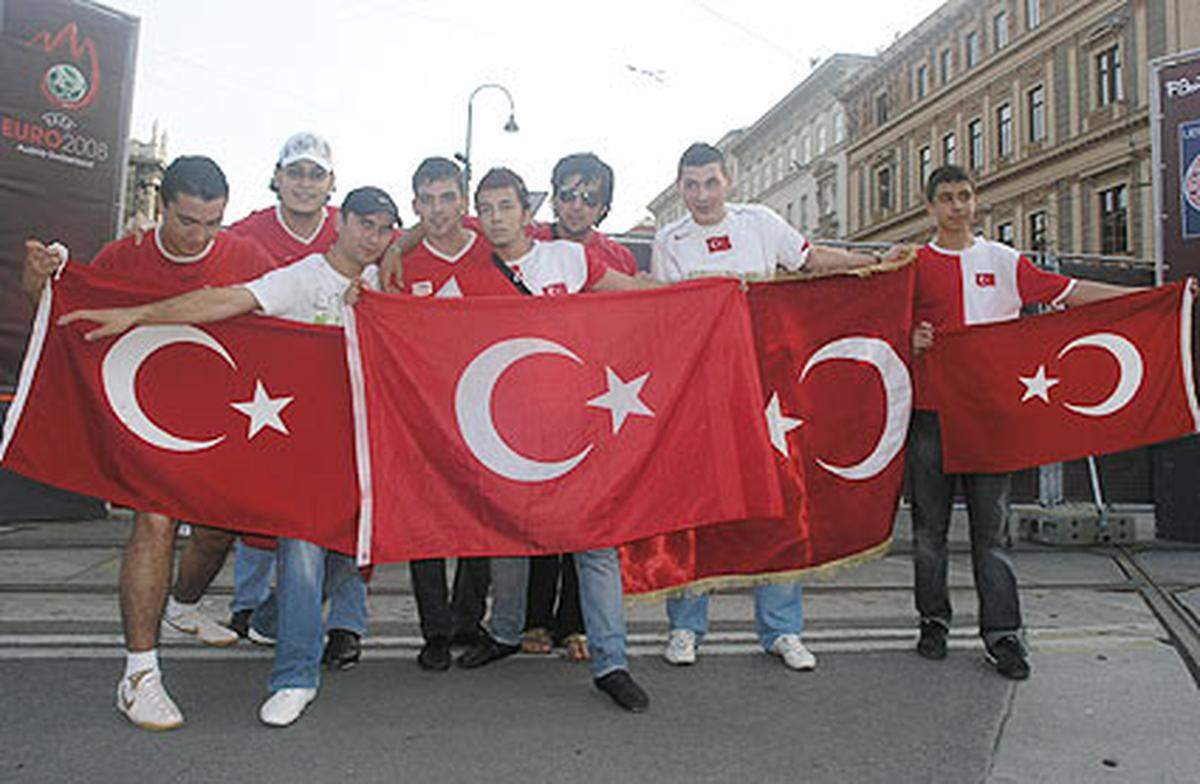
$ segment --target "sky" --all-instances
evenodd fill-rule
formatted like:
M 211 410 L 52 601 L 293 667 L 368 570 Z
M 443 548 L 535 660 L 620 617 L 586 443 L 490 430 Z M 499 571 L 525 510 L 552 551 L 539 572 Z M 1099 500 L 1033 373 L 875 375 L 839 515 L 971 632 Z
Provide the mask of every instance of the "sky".
M 812 60 L 840 52 L 875 54 L 942 4 L 940 0 L 842 0 L 838 2 L 743 0 L 611 0 L 590 4 L 536 0 L 489 2 L 439 0 L 101 0 L 141 19 L 132 129 L 135 137 L 148 140 L 154 122 L 168 134 L 168 155 L 208 154 L 222 166 L 230 180 L 229 222 L 275 201 L 267 187 L 281 143 L 295 130 L 312 130 L 328 138 L 333 148 L 338 199 L 353 187 L 369 184 L 386 188 L 399 203 L 406 224 L 412 220 L 410 177 L 418 162 L 431 155 L 451 156 L 464 148 L 468 97 L 479 84 L 502 83 L 513 95 L 518 133 L 504 132 L 509 104 L 500 90 L 484 89 L 475 97 L 472 160 L 475 182 L 490 166 L 507 165 L 522 175 L 532 190 L 547 190 L 554 161 L 568 153 L 592 150 L 615 168 L 614 207 L 601 229 L 621 233 L 650 215 L 645 205 L 672 182 L 677 157 L 693 140 L 715 141 L 729 129 L 750 125 L 810 72 Z

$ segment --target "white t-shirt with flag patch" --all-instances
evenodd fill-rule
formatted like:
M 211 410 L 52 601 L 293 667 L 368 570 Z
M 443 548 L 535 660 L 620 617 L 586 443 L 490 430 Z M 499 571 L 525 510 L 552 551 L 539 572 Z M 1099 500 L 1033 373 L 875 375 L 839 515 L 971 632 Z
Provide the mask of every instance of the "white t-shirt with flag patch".
M 262 314 L 305 323 L 341 326 L 343 297 L 352 280 L 332 267 L 323 254 L 317 252 L 287 266 L 273 270 L 243 285 L 257 300 Z M 372 289 L 379 289 L 379 270 L 375 264 L 364 269 L 361 277 L 365 284 Z
M 726 204 L 726 217 L 713 226 L 701 226 L 689 215 L 662 228 L 655 236 L 650 272 L 657 280 L 675 282 L 699 275 L 739 274 L 771 277 L 778 266 L 795 272 L 805 265 L 811 246 L 804 235 L 789 225 L 776 213 L 762 204 Z

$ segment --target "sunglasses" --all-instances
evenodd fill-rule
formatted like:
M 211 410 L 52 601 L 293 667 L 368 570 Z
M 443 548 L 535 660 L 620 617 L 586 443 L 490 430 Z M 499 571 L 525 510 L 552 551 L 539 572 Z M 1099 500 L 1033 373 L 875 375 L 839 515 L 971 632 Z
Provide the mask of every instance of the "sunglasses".
M 595 207 L 600 206 L 603 202 L 601 194 L 597 192 L 593 191 L 570 189 L 559 190 L 556 197 L 561 203 L 569 204 L 578 199 L 585 205 L 589 207 Z

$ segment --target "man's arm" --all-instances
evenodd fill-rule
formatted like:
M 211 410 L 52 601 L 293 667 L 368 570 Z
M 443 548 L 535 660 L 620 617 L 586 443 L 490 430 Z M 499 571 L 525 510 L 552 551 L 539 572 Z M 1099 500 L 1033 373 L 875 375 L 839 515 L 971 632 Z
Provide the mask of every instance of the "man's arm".
M 814 245 L 809 251 L 804 268 L 811 271 L 822 272 L 831 272 L 846 271 L 875 265 L 881 263 L 898 263 L 911 253 L 912 248 L 907 245 L 894 245 L 883 256 L 836 248 Z
M 665 284 L 647 278 L 630 276 L 612 269 L 607 269 L 603 275 L 589 288 L 593 291 L 623 291 L 644 290 L 662 287 Z
M 85 339 L 91 341 L 104 337 L 119 334 L 135 326 L 153 324 L 208 323 L 251 312 L 258 307 L 258 301 L 249 290 L 241 285 L 217 288 L 202 288 L 174 297 L 143 305 L 123 308 L 75 310 L 61 317 L 57 323 L 61 326 L 82 320 L 98 323 L 99 327 L 85 334 Z
M 1068 307 L 1075 307 L 1116 297 L 1142 290 L 1142 287 L 1127 287 L 1086 280 L 1077 279 L 1070 293 L 1062 302 Z
M 26 255 L 22 276 L 22 288 L 32 303 L 36 305 L 39 300 L 46 281 L 67 259 L 52 246 L 48 247 L 39 241 L 28 238 L 25 242 Z
M 422 223 L 418 222 L 411 228 L 406 230 L 390 244 L 380 262 L 380 281 L 382 290 L 388 293 L 403 293 L 403 270 L 402 257 L 419 246 L 425 236 L 425 231 Z

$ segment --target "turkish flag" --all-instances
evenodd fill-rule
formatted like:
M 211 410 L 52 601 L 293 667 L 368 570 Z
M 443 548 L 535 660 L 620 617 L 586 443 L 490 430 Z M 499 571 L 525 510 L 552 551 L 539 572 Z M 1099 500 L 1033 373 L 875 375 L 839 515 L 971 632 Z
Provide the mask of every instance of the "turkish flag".
M 1193 298 L 1185 281 L 1056 313 L 939 334 L 929 355 L 930 379 L 938 391 L 944 467 L 947 473 L 996 473 L 1124 450 L 1188 435 L 1200 429 L 1192 371 L 1191 347 Z
M 914 267 L 864 278 L 833 277 L 810 281 L 781 281 L 750 284 L 749 296 L 758 360 L 765 392 L 759 406 L 768 424 L 775 466 L 783 491 L 786 513 L 782 520 L 759 519 L 716 525 L 637 542 L 622 548 L 623 580 L 628 593 L 646 594 L 690 585 L 696 589 L 734 583 L 750 583 L 862 559 L 882 552 L 890 539 L 903 481 L 903 453 L 913 391 L 908 367 Z
M 724 252 L 732 249 L 731 239 L 729 235 L 718 235 L 706 239 L 706 244 L 707 248 L 710 253 Z
M 700 281 L 649 292 L 598 293 L 546 298 L 496 297 L 439 300 L 365 293 L 347 322 L 347 347 L 355 399 L 362 499 L 359 559 L 378 562 L 447 556 L 525 555 L 586 550 L 718 521 L 781 514 L 781 499 L 765 425 L 746 297 L 734 281 Z
M 117 337 L 87 343 L 82 336 L 95 324 L 56 325 L 59 315 L 82 308 L 123 306 L 153 300 L 162 294 L 137 287 L 136 282 L 70 263 L 42 296 L 15 399 L 6 419 L 0 455 L 4 467 L 49 484 L 180 519 L 245 532 L 301 538 L 343 552 L 354 553 L 357 500 L 349 387 L 340 330 L 258 317 L 244 317 L 202 326 L 168 325 L 135 328 Z

